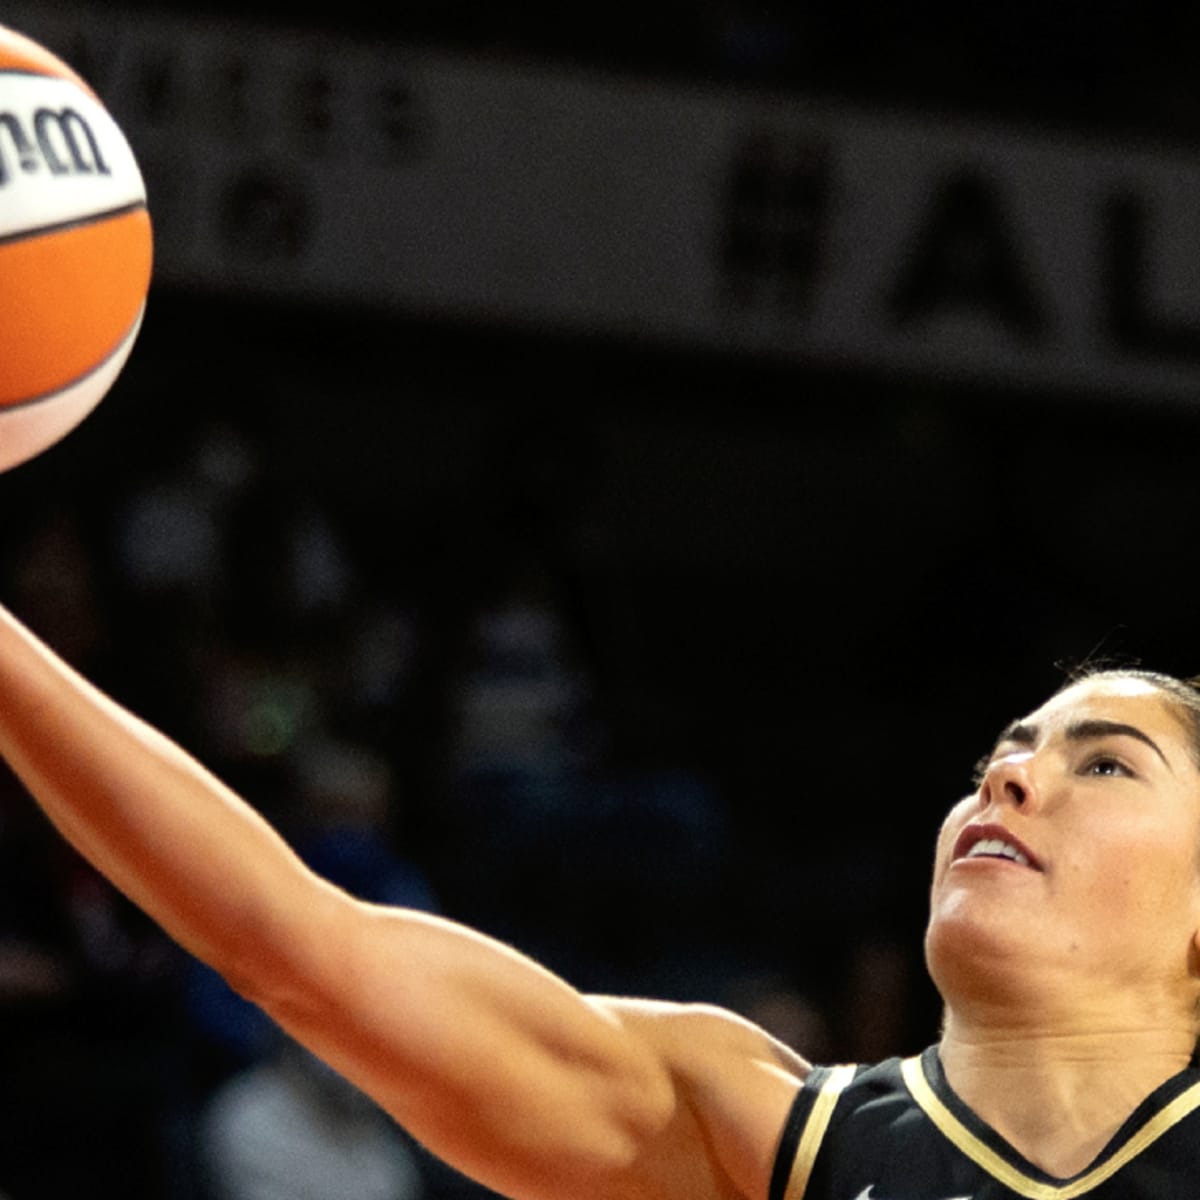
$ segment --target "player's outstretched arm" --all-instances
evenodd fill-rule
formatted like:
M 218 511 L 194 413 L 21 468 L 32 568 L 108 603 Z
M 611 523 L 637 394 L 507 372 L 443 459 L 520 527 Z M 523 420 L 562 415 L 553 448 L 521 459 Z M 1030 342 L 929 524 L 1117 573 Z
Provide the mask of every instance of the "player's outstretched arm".
M 436 1153 L 498 1191 L 534 1200 L 574 1196 L 705 1200 L 764 1197 L 775 1140 L 803 1065 L 755 1028 L 718 1012 L 584 997 L 524 957 L 482 935 L 434 916 L 363 904 L 313 875 L 262 818 L 180 748 L 99 692 L 0 608 L 0 750 L 65 837 L 183 945 L 378 1101 Z

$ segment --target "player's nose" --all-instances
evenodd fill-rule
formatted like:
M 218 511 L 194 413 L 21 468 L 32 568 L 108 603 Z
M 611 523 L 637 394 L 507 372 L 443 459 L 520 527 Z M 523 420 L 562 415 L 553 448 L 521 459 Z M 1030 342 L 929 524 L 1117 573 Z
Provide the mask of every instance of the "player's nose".
M 985 808 L 990 805 L 1007 805 L 1024 810 L 1034 807 L 1038 795 L 1034 769 L 1034 752 L 1030 750 L 1021 750 L 995 758 L 985 770 L 979 789 L 980 805 Z

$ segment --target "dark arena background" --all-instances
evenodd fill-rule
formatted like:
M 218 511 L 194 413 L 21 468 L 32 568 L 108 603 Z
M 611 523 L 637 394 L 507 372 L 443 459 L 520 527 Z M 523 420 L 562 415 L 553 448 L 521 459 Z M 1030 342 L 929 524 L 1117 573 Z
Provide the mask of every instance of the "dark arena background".
M 1200 531 L 1200 97 L 1189 57 L 1198 15 L 1155 3 L 958 5 L 708 0 L 607 5 L 160 3 L 98 5 L 13 0 L 2 19 L 45 43 L 84 73 L 120 121 L 144 168 L 157 235 L 156 282 L 129 366 L 99 410 L 55 449 L 0 478 L 2 600 L 104 688 L 174 736 L 270 817 L 317 869 L 361 895 L 439 910 L 527 949 L 582 988 L 721 1003 L 762 1022 L 815 1060 L 860 1059 L 916 1050 L 936 1036 L 938 1012 L 920 957 L 925 895 L 935 830 L 995 732 L 1087 660 L 1199 672 L 1197 536 Z M 261 1200 L 466 1200 L 480 1195 L 304 1059 L 218 981 L 170 945 L 54 836 L 7 777 L 0 798 L 0 1048 L 6 1097 L 0 1152 L 3 1200 Z

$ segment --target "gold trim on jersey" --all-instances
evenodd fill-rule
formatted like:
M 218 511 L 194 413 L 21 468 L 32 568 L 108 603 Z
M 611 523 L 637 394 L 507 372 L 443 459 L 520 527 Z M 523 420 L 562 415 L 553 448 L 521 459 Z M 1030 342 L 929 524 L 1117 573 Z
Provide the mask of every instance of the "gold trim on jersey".
M 857 1068 L 853 1064 L 834 1067 L 830 1070 L 813 1103 L 797 1148 L 787 1186 L 784 1193 L 784 1200 L 802 1200 L 822 1141 L 831 1119 L 840 1094 L 852 1080 Z
M 904 1059 L 901 1065 L 904 1080 L 916 1102 L 937 1127 L 955 1146 L 1006 1187 L 1029 1200 L 1070 1200 L 1087 1192 L 1109 1178 L 1169 1129 L 1200 1106 L 1200 1083 L 1194 1084 L 1157 1112 L 1116 1151 L 1102 1163 L 1068 1182 L 1060 1184 L 1047 1183 L 1031 1177 L 1015 1167 L 964 1126 L 937 1095 L 926 1077 L 919 1057 Z

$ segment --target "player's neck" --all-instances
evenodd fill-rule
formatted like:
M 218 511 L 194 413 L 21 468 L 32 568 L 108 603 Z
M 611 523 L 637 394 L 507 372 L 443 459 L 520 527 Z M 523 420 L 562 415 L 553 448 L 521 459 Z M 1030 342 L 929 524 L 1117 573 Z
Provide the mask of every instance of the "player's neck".
M 1026 1013 L 1010 1027 L 972 1024 L 949 1014 L 939 1052 L 948 1082 L 966 1104 L 1029 1160 L 1059 1178 L 1073 1175 L 1087 1167 L 1142 1100 L 1188 1063 L 1192 1048 L 1189 1032 L 1164 1025 L 1122 1024 L 1121 1020 L 1097 1021 L 1089 1028 L 1057 1028 L 1048 1020 L 1038 1029 Z

